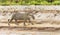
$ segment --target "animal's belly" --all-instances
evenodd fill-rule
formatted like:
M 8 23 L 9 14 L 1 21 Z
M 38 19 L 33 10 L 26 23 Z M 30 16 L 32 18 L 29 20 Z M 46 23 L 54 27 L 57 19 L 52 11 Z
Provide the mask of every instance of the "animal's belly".
M 20 20 L 24 20 L 26 18 L 22 17 L 15 17 L 14 19 Z

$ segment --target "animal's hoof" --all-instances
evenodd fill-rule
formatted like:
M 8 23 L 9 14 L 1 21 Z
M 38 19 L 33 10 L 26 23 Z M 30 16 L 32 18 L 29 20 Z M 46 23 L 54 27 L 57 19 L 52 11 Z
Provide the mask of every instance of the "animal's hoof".
M 18 25 L 20 24 L 15 24 Z
M 30 25 L 29 23 L 28 25 Z
M 33 22 L 32 25 L 34 25 Z
M 10 26 L 9 22 L 8 25 Z
M 26 26 L 25 22 L 24 25 L 25 26 Z
M 9 18 L 8 21 L 10 20 Z
M 25 24 L 24 26 L 26 26 Z
M 43 24 L 39 22 L 40 23 L 35 23 L 38 24 Z

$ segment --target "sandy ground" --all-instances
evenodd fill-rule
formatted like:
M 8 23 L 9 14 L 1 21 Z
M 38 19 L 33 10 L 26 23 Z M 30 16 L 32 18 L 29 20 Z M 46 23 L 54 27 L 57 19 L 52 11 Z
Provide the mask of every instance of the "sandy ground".
M 26 30 L 20 30 L 16 28 L 13 29 L 9 28 L 0 28 L 0 35 L 60 35 L 60 30 L 56 31 L 38 31 Z M 29 24 L 31 23 L 26 23 L 26 26 L 24 27 L 51 27 L 60 28 L 60 24 L 51 24 L 49 23 L 37 24 L 34 23 L 34 25 Z M 8 26 L 8 23 L 1 23 L 0 21 L 0 27 L 3 26 Z M 17 26 L 16 24 L 12 23 L 10 23 L 11 28 L 12 27 Z M 19 23 L 18 27 L 23 27 L 24 26 L 23 23 Z
M 16 29 L 4 28 L 0 28 L 0 35 L 60 35 L 60 30 L 58 31 L 33 31 L 23 30 L 19 30 L 15 28 Z M 60 25 L 52 24 L 54 25 L 48 24 L 50 23 L 44 24 L 36 24 L 38 25 L 34 24 L 36 25 L 30 25 L 32 24 L 29 25 L 26 23 L 27 26 L 25 27 L 31 27 L 29 26 L 34 27 L 48 27 L 46 26 L 51 27 L 60 27 Z M 8 24 L 6 23 L 2 23 L 4 24 L 0 23 L 0 26 L 8 26 Z M 11 26 L 18 26 L 16 24 L 12 23 L 11 22 Z M 23 23 L 21 23 L 20 22 L 19 27 L 23 27 Z
M 47 31 L 20 31 L 16 29 L 10 30 L 12 29 L 3 28 L 1 29 L 0 30 L 0 35 L 60 35 L 60 31 L 49 32 Z

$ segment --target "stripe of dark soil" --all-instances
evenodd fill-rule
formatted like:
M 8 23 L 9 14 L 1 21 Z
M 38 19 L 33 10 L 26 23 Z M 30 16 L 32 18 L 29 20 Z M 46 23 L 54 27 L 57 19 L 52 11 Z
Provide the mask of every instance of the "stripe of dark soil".
M 17 26 L 14 27 L 2 26 L 1 25 L 0 29 L 5 28 L 12 30 L 12 29 L 21 30 L 25 30 L 29 31 L 27 30 L 34 31 L 42 31 L 40 30 L 45 31 L 55 31 L 60 30 L 60 28 L 48 27 L 15 27 Z

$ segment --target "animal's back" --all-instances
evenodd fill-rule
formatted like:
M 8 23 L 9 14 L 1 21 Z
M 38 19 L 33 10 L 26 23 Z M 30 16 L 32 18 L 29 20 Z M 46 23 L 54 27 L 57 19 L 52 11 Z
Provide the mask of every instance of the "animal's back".
M 13 16 L 13 19 L 22 20 L 26 17 L 25 15 L 27 14 L 24 13 L 15 13 L 17 14 L 13 14 L 12 18 Z

